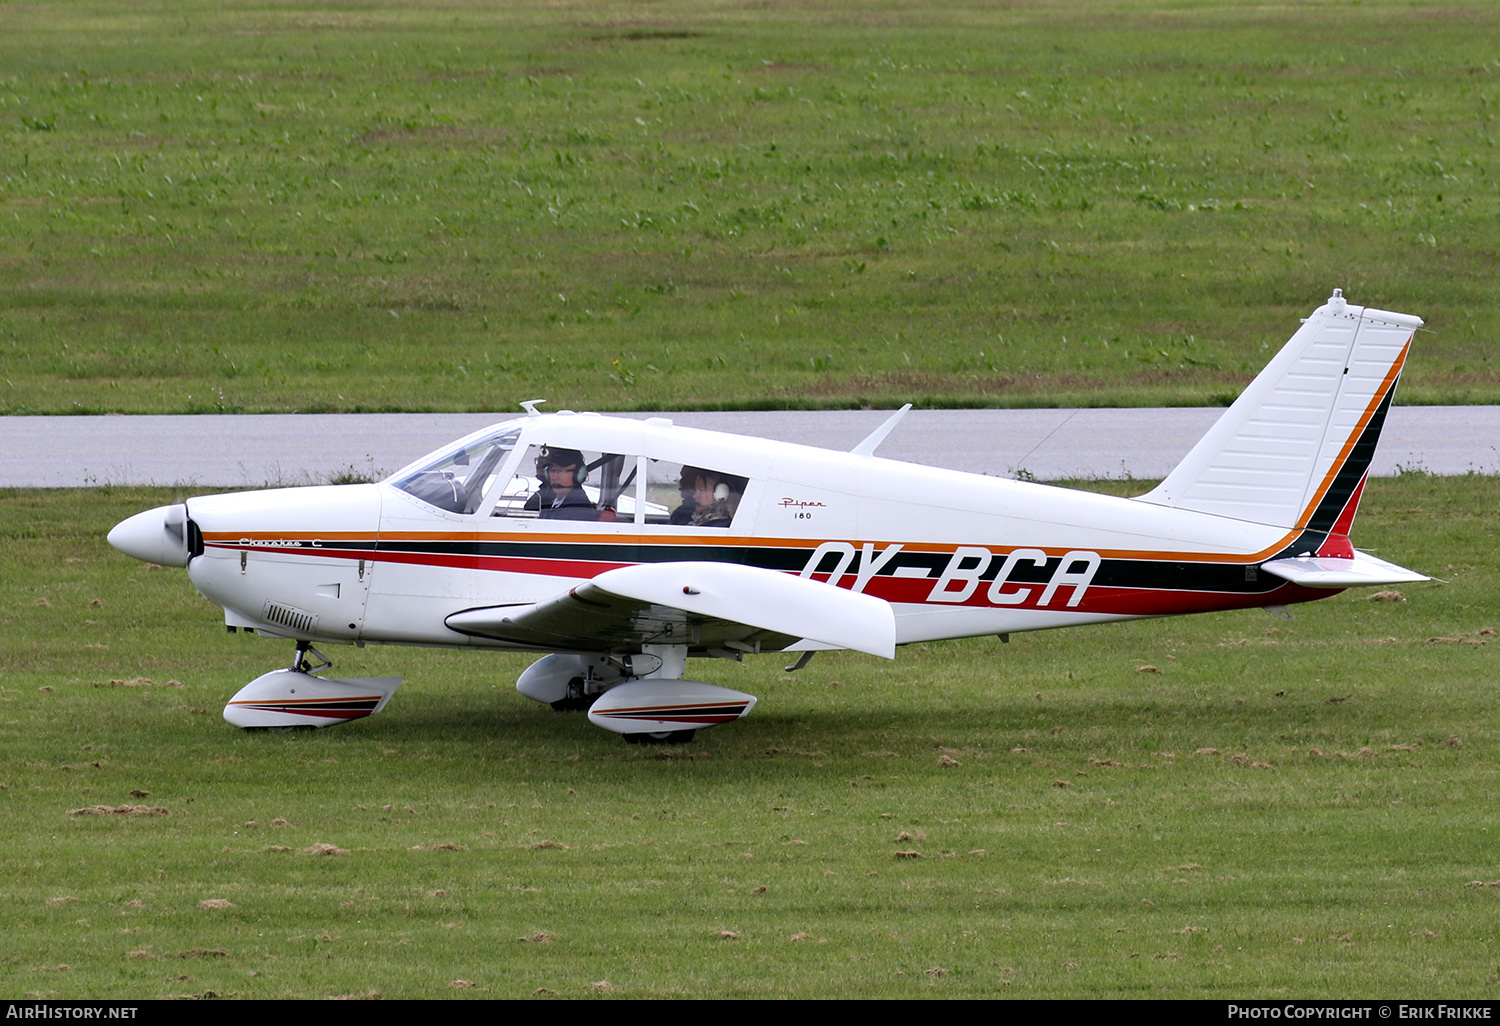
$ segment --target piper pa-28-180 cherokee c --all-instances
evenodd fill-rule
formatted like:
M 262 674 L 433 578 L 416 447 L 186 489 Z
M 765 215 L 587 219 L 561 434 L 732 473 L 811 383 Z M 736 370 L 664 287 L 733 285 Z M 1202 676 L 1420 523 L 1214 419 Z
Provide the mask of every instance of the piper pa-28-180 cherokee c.
M 376 483 L 204 496 L 134 515 L 111 530 L 109 543 L 135 558 L 185 568 L 200 593 L 224 609 L 227 627 L 296 641 L 293 663 L 252 681 L 229 702 L 224 718 L 244 728 L 326 726 L 380 712 L 403 679 L 318 677 L 330 665 L 314 643 L 384 643 L 545 652 L 516 682 L 523 695 L 559 709 L 587 709 L 590 721 L 633 740 L 676 740 L 747 715 L 757 700 L 742 692 L 685 679 L 689 656 L 739 659 L 748 652 L 796 652 L 798 669 L 821 649 L 850 649 L 892 659 L 901 644 L 1316 600 L 1348 588 L 1428 579 L 1353 548 L 1349 536 L 1370 462 L 1419 318 L 1349 305 L 1336 289 L 1172 473 L 1149 494 L 1126 499 L 908 464 L 873 455 L 905 408 L 848 453 L 674 426 L 667 420 L 537 412 L 474 433 Z

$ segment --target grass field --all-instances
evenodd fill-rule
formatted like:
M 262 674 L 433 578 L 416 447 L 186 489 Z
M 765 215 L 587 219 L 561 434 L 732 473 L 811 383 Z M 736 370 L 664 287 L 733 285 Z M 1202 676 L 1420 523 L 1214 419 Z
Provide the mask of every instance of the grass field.
M 378 718 L 314 735 L 242 735 L 220 720 L 221 704 L 246 680 L 290 658 L 289 646 L 223 633 L 220 618 L 179 571 L 150 569 L 106 548 L 102 534 L 116 519 L 174 496 L 144 489 L 0 493 L 0 921 L 0 992 L 9 997 L 284 997 L 763 996 L 1468 997 L 1500 996 L 1494 926 L 1500 883 L 1495 672 L 1500 478 L 1407 476 L 1371 482 L 1355 532 L 1358 544 L 1444 580 L 1406 588 L 1403 602 L 1375 600 L 1367 589 L 1296 609 L 1289 623 L 1257 611 L 904 648 L 894 662 L 827 653 L 790 678 L 775 657 L 698 667 L 709 678 L 762 697 L 753 716 L 672 751 L 643 750 L 521 698 L 511 686 L 526 659 L 404 649 L 333 650 L 340 674 L 407 673 L 408 682 Z
M 1191 0 L 1076 0 L 998 5 L 890 0 L 846 4 L 412 2 L 82 2 L 8 5 L 0 49 L 0 413 L 507 409 L 523 398 L 597 409 L 1225 403 L 1335 285 L 1356 302 L 1422 314 L 1439 334 L 1422 336 L 1400 395 L 1404 402 L 1500 402 L 1493 290 L 1500 236 L 1494 117 L 1500 97 L 1500 6 L 1469 0 L 1240 5 Z

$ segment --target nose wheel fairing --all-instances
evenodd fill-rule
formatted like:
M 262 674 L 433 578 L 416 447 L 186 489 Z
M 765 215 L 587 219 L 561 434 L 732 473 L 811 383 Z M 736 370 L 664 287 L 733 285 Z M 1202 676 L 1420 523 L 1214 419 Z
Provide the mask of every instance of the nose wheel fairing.
M 222 714 L 230 724 L 249 730 L 305 727 L 322 728 L 367 717 L 381 711 L 405 678 L 397 676 L 354 678 L 319 677 L 299 669 L 283 668 L 266 673 L 246 685 L 230 701 Z

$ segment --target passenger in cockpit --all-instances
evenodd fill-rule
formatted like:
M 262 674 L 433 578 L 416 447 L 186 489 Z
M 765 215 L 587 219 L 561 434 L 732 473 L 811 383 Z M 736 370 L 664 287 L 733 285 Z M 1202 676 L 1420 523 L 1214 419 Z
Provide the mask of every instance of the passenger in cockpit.
M 536 459 L 536 473 L 541 487 L 527 500 L 523 509 L 537 511 L 539 517 L 545 519 L 592 520 L 597 518 L 596 506 L 582 487 L 588 471 L 582 455 L 578 450 L 543 446 Z
M 679 490 L 683 503 L 670 515 L 669 523 L 676 525 L 704 526 L 728 528 L 743 493 L 744 479 L 730 477 L 721 473 L 690 466 L 683 466 Z

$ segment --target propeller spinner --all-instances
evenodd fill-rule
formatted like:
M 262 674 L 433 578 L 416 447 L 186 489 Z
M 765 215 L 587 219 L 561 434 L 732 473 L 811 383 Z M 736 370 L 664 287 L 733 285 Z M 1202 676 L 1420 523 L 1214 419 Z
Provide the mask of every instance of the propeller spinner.
M 137 559 L 166 566 L 186 567 L 193 553 L 189 541 L 189 523 L 186 504 L 178 504 L 155 508 L 132 516 L 116 525 L 108 534 L 108 542 L 118 550 Z

